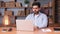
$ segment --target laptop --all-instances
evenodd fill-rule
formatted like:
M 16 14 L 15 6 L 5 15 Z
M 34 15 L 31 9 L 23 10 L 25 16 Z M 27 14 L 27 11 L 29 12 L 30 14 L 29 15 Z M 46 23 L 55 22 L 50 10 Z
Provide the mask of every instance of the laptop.
M 34 31 L 34 27 L 33 22 L 32 20 L 16 20 L 16 27 L 18 31 Z

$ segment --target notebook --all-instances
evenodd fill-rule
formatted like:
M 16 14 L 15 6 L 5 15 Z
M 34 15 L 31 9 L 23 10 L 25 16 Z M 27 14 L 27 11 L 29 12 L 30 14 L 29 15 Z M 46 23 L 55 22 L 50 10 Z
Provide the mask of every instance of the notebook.
M 32 20 L 16 20 L 16 26 L 17 30 L 22 31 L 34 31 L 34 27 L 33 22 Z

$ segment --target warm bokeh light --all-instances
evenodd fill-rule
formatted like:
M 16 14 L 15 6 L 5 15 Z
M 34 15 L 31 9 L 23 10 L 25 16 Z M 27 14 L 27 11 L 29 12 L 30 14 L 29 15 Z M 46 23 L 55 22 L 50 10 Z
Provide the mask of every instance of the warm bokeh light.
M 3 22 L 4 25 L 9 25 L 10 23 L 9 16 L 8 15 L 4 15 Z
M 8 22 L 8 17 L 5 17 L 5 25 L 6 25 L 10 24 Z

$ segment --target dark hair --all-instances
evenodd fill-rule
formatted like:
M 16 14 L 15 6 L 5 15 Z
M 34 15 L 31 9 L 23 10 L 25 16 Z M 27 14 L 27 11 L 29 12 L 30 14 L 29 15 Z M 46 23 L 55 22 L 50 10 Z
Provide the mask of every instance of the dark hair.
M 41 3 L 40 5 L 40 2 L 33 2 L 32 6 L 38 5 L 36 6 L 40 7 Z

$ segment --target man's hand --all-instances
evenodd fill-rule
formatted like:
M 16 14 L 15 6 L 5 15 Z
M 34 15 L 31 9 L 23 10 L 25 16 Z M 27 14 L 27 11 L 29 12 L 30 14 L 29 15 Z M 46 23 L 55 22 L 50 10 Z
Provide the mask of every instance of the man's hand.
M 36 26 L 34 26 L 34 30 L 37 30 L 40 29 Z

